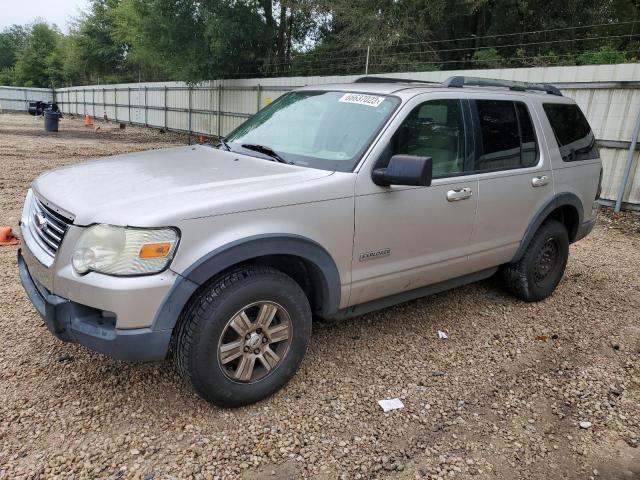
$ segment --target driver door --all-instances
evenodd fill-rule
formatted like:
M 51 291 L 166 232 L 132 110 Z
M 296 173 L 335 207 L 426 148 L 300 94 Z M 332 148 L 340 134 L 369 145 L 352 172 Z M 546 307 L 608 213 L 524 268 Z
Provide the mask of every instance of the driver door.
M 477 205 L 478 179 L 471 171 L 473 153 L 468 102 L 451 94 L 418 95 L 406 104 L 377 143 L 358 173 L 355 200 L 355 230 L 350 305 L 355 305 L 461 276 L 468 272 L 468 258 Z M 426 187 L 402 186 L 381 187 L 372 182 L 372 169 L 386 166 L 391 156 L 398 154 L 431 156 L 433 160 L 433 185 Z

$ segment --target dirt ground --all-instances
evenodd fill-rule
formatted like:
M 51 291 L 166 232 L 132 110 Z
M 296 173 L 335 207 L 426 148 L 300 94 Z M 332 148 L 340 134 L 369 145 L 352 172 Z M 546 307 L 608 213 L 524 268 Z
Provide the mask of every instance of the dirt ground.
M 567 272 L 555 295 L 545 301 L 527 305 L 508 296 L 494 279 L 342 322 L 315 322 L 312 343 L 300 373 L 280 392 L 259 404 L 234 410 L 219 410 L 196 397 L 182 382 L 169 361 L 156 364 L 130 364 L 114 361 L 76 345 L 62 343 L 49 334 L 19 284 L 15 247 L 0 248 L 0 479 L 27 478 L 159 478 L 330 479 L 338 478 L 609 479 L 640 479 L 640 221 L 631 214 L 614 217 L 603 211 L 594 233 L 572 247 Z M 104 124 L 98 132 L 84 127 L 79 119 L 63 118 L 58 135 L 42 132 L 42 120 L 25 115 L 5 114 L 0 115 L 0 224 L 16 228 L 28 183 L 43 170 L 99 156 L 186 143 L 182 136 L 129 126 L 123 131 Z M 406 408 L 383 414 L 376 400 L 400 396 Z M 447 331 L 449 340 L 438 340 L 437 330 Z M 580 428 L 580 422 L 591 422 L 590 428 Z

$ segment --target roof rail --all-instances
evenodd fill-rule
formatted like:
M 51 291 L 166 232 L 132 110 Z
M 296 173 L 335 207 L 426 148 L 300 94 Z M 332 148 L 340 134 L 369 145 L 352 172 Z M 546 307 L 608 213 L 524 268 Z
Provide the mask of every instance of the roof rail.
M 391 77 L 371 76 L 364 76 L 354 80 L 353 84 L 354 83 L 416 83 L 435 84 L 439 84 L 439 82 L 411 79 L 407 79 Z
M 551 95 L 563 96 L 560 90 L 555 86 L 548 84 L 544 84 L 491 79 L 474 77 L 456 76 L 452 76 L 443 82 L 444 87 L 450 87 L 461 88 L 465 86 L 492 87 L 501 87 L 516 91 L 541 91 Z

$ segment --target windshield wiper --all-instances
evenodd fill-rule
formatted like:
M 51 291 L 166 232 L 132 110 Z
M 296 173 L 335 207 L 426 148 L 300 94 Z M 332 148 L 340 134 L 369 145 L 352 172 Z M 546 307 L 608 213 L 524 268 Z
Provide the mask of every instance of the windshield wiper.
M 217 145 L 218 149 L 221 145 L 222 146 L 228 151 L 231 151 L 231 147 L 229 145 L 222 136 L 217 139 L 219 140 L 219 144 Z
M 258 144 L 242 144 L 241 146 L 246 149 L 255 151 L 266 155 L 270 157 L 275 161 L 287 164 L 291 164 L 291 162 L 288 162 L 271 148 L 270 147 Z

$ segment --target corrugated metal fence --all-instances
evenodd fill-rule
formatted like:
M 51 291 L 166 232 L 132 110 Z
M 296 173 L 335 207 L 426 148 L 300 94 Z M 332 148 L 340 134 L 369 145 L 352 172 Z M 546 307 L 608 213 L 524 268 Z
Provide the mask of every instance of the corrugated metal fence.
M 225 135 L 261 108 L 288 91 L 299 86 L 353 81 L 361 75 L 348 76 L 296 77 L 211 81 L 194 86 L 179 82 L 145 83 L 73 87 L 55 90 L 55 100 L 65 114 L 87 114 L 92 117 L 206 135 Z M 616 200 L 636 118 L 640 113 L 640 64 L 621 64 L 615 65 L 478 70 L 398 73 L 384 75 L 441 82 L 452 74 L 556 84 L 565 95 L 575 99 L 587 116 L 599 141 L 604 170 L 602 199 Z M 25 111 L 28 100 L 50 99 L 51 92 L 45 89 L 21 89 L 0 87 L 0 108 Z M 630 180 L 624 195 L 624 202 L 636 208 L 640 205 L 640 169 L 636 150 Z
M 151 84 L 129 84 L 99 87 L 74 87 L 56 91 L 56 101 L 64 113 L 88 114 L 96 118 L 163 128 L 170 130 L 220 136 L 228 133 L 274 99 L 295 87 L 279 86 L 236 86 L 208 85 L 188 86 L 184 84 Z
M 48 102 L 53 100 L 53 92 L 51 89 L 41 88 L 28 88 L 16 87 L 0 86 L 0 112 L 13 111 L 28 111 L 28 101 L 44 101 Z

